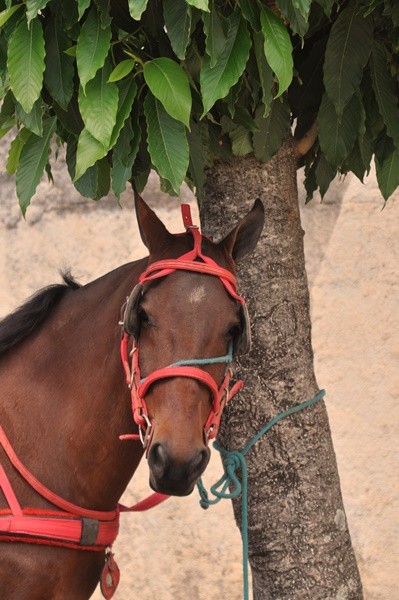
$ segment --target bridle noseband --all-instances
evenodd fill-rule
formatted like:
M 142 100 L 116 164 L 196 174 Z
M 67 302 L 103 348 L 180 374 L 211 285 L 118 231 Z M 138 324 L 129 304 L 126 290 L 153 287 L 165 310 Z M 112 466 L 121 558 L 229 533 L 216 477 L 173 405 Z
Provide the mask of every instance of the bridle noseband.
M 141 439 L 144 448 L 148 448 L 153 432 L 153 422 L 149 414 L 145 397 L 151 385 L 157 381 L 175 377 L 191 378 L 208 387 L 212 398 L 212 407 L 204 426 L 204 436 L 206 441 L 216 437 L 224 407 L 243 386 L 243 381 L 237 381 L 230 390 L 231 370 L 229 366 L 233 359 L 233 344 L 230 343 L 227 355 L 210 358 L 181 360 L 166 367 L 154 370 L 147 378 L 141 379 L 139 360 L 139 330 L 136 322 L 139 304 L 144 292 L 144 285 L 160 278 L 166 277 L 177 270 L 208 274 L 218 278 L 230 296 L 240 304 L 244 330 L 242 336 L 245 340 L 246 351 L 250 341 L 250 327 L 245 299 L 237 293 L 237 282 L 234 274 L 219 265 L 212 259 L 202 253 L 202 235 L 197 227 L 192 224 L 189 205 L 182 204 L 183 221 L 188 232 L 194 237 L 194 249 L 175 259 L 160 260 L 150 264 L 140 276 L 139 281 L 127 300 L 122 321 L 121 357 L 126 376 L 126 380 L 131 392 L 132 410 L 134 420 L 139 428 L 139 434 L 128 434 L 120 436 L 121 439 Z M 219 387 L 214 378 L 200 367 L 204 365 L 224 362 L 227 366 L 223 381 Z M 133 349 L 129 352 L 130 341 Z

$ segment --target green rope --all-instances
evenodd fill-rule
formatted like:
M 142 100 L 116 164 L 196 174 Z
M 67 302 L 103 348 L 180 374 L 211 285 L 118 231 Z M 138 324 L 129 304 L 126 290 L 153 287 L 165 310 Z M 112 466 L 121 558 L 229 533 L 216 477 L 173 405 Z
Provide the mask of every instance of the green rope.
M 227 354 L 222 356 L 217 357 L 213 357 L 198 359 L 194 359 L 180 360 L 170 365 L 170 367 L 183 366 L 200 366 L 209 364 L 224 363 L 230 364 L 233 359 L 233 344 L 230 342 Z
M 323 398 L 325 394 L 325 390 L 320 390 L 313 398 L 290 408 L 278 414 L 265 425 L 246 445 L 241 451 L 229 451 L 223 448 L 215 440 L 213 447 L 221 453 L 224 472 L 222 476 L 215 484 L 210 487 L 210 492 L 214 498 L 210 498 L 208 493 L 203 484 L 202 479 L 198 480 L 197 485 L 200 496 L 200 504 L 202 508 L 206 509 L 210 506 L 216 504 L 223 499 L 235 499 L 241 495 L 242 517 L 243 568 L 243 594 L 244 600 L 249 600 L 248 565 L 248 481 L 247 468 L 245 457 L 247 453 L 265 433 L 281 420 L 314 404 Z M 236 473 L 237 469 L 241 471 L 241 482 Z

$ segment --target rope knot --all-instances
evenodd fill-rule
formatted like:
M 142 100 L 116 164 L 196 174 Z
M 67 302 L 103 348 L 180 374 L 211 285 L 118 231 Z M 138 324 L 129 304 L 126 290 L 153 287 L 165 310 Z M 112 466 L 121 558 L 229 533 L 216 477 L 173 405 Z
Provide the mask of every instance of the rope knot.
M 235 450 L 230 452 L 220 447 L 216 441 L 214 445 L 222 454 L 222 460 L 224 471 L 220 479 L 210 487 L 210 493 L 213 497 L 210 496 L 203 484 L 202 479 L 197 482 L 197 486 L 200 494 L 200 506 L 205 509 L 212 505 L 216 504 L 223 499 L 234 499 L 240 496 L 242 492 L 242 484 L 237 474 L 237 470 L 245 471 L 246 467 L 244 455 L 240 452 Z

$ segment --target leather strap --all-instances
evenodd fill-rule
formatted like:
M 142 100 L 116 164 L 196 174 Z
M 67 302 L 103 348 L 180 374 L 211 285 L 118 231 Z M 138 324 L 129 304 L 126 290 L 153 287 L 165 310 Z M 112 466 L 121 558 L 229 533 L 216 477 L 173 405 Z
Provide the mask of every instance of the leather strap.
M 113 521 L 117 515 L 117 510 L 109 511 L 97 511 L 86 509 L 65 500 L 50 490 L 40 482 L 36 478 L 21 462 L 18 458 L 5 434 L 3 429 L 0 425 L 0 443 L 3 447 L 10 461 L 14 467 L 37 493 L 39 494 L 52 504 L 73 515 L 91 519 L 96 519 L 104 521 Z

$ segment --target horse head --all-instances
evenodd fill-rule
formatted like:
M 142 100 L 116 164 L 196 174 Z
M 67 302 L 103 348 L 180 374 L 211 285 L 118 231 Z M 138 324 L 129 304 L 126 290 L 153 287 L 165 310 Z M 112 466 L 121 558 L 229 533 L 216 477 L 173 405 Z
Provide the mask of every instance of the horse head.
M 263 227 L 264 217 L 263 205 L 258 199 L 249 213 L 217 244 L 200 234 L 197 228 L 188 225 L 186 234 L 172 235 L 155 214 L 137 194 L 136 211 L 141 237 L 149 252 L 148 264 L 127 304 L 124 321 L 125 334 L 133 341 L 132 390 L 135 419 L 143 429 L 150 473 L 150 485 L 155 491 L 172 495 L 188 495 L 209 462 L 208 438 L 215 437 L 224 405 L 228 398 L 229 364 L 233 355 L 247 351 L 250 334 L 245 302 L 235 289 L 235 263 L 254 249 Z

